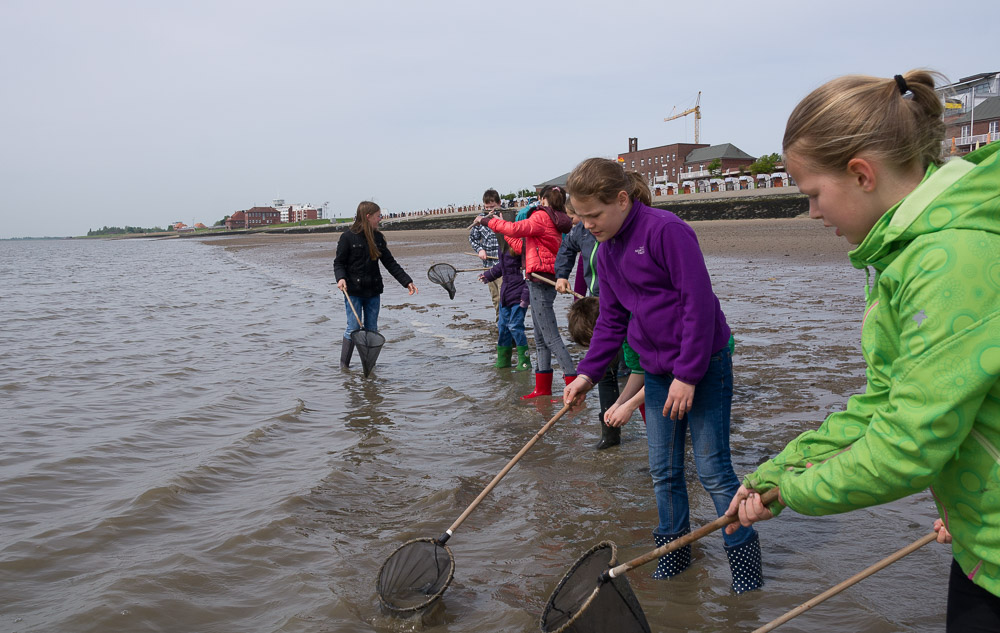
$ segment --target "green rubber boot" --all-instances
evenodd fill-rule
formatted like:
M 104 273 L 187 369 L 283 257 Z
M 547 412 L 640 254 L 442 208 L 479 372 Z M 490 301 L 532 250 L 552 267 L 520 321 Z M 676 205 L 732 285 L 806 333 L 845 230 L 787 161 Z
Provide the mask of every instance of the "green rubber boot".
M 532 367 L 528 353 L 528 345 L 516 346 L 517 354 L 517 360 L 513 371 L 524 371 L 532 369 Z
M 497 345 L 497 360 L 493 368 L 507 368 L 511 367 L 512 347 L 508 346 L 503 346 Z

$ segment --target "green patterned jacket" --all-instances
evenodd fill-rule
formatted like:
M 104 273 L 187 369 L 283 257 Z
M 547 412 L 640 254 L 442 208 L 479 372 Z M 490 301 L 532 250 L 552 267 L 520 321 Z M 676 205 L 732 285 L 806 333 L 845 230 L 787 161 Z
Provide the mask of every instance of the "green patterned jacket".
M 875 270 L 870 289 L 866 284 L 866 305 L 862 328 L 862 347 L 866 365 L 866 392 L 850 397 L 845 411 L 831 414 L 817 430 L 803 433 L 746 479 L 745 484 L 762 492 L 778 485 L 787 507 L 806 515 L 827 515 L 888 502 L 930 488 L 941 516 L 953 536 L 953 555 L 967 575 L 994 595 L 1000 595 L 1000 143 L 994 143 L 967 156 L 930 169 L 918 187 L 882 217 L 849 258 L 855 267 Z

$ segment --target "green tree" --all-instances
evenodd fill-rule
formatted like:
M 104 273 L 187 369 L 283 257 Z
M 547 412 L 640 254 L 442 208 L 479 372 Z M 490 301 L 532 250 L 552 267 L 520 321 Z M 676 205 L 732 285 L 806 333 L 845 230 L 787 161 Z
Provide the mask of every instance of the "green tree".
M 221 226 L 225 225 L 226 220 L 227 220 L 232 216 L 228 215 L 226 215 L 220 220 L 215 222 L 213 226 Z
M 780 155 L 776 153 L 771 153 L 773 154 L 760 156 L 756 161 L 749 166 L 750 173 L 755 176 L 762 173 L 772 173 L 777 165 L 782 163 L 782 159 Z
M 722 162 L 720 158 L 715 158 L 707 165 L 707 169 L 712 177 L 717 177 L 721 176 L 722 168 Z
M 516 192 L 511 192 L 505 195 L 501 196 L 501 199 L 511 201 L 518 198 L 525 198 L 532 197 L 536 195 L 535 190 L 527 188 L 525 189 L 519 190 Z

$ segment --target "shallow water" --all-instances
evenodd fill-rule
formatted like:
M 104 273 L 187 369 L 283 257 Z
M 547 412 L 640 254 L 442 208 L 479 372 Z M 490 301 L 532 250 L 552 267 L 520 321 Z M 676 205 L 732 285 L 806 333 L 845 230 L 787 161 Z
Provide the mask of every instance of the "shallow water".
M 456 578 L 436 607 L 418 618 L 400 619 L 380 613 L 373 583 L 382 562 L 407 539 L 439 536 L 560 406 L 551 402 L 521 404 L 515 397 L 530 390 L 531 375 L 492 370 L 494 340 L 488 294 L 471 273 L 459 274 L 455 300 L 423 276 L 437 255 L 399 258 L 422 290 L 413 298 L 387 277 L 379 328 L 388 339 L 370 380 L 337 367 L 345 306 L 332 285 L 332 260 L 292 257 L 289 248 L 252 248 L 232 252 L 192 240 L 0 242 L 0 443 L 0 631 L 404 631 L 495 632 L 534 631 L 551 591 L 577 558 L 600 540 L 614 540 L 624 561 L 649 551 L 656 514 L 646 463 L 645 436 L 638 417 L 625 428 L 622 447 L 596 453 L 596 397 L 553 427 L 455 532 L 448 544 L 456 559 Z M 843 262 L 833 266 L 778 259 L 712 258 L 707 262 L 737 340 L 733 441 L 735 469 L 744 474 L 805 428 L 812 428 L 864 383 L 858 340 L 864 274 Z M 761 526 L 766 590 L 733 597 L 720 535 L 694 545 L 694 567 L 670 582 L 653 582 L 649 566 L 628 575 L 654 631 L 752 630 L 930 531 L 935 509 L 924 493 L 886 506 L 835 517 L 805 518 L 790 512 Z M 948 550 L 934 543 L 781 627 L 780 631 L 934 631 L 942 629 Z M 691 477 L 692 522 L 696 527 L 715 518 L 707 495 Z M 406 242 L 405 233 L 392 233 L 391 244 Z M 560 296 L 561 324 L 570 301 Z

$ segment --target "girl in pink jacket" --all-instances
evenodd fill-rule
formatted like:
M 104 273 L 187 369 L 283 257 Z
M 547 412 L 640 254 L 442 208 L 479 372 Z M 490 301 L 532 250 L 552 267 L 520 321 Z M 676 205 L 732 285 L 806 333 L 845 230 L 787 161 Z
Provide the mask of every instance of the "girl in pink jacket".
M 524 238 L 523 261 L 529 289 L 537 361 L 534 392 L 522 397 L 523 400 L 550 395 L 553 377 L 551 359 L 554 353 L 564 373 L 564 379 L 567 385 L 575 378 L 575 366 L 560 336 L 553 307 L 553 303 L 556 293 L 554 285 L 535 279 L 533 273 L 555 282 L 555 260 L 563 235 L 570 230 L 572 223 L 565 211 L 566 193 L 560 186 L 547 186 L 540 194 L 540 206 L 531 212 L 527 219 L 516 222 L 505 221 L 501 218 L 485 216 L 478 219 L 481 224 L 507 237 Z

